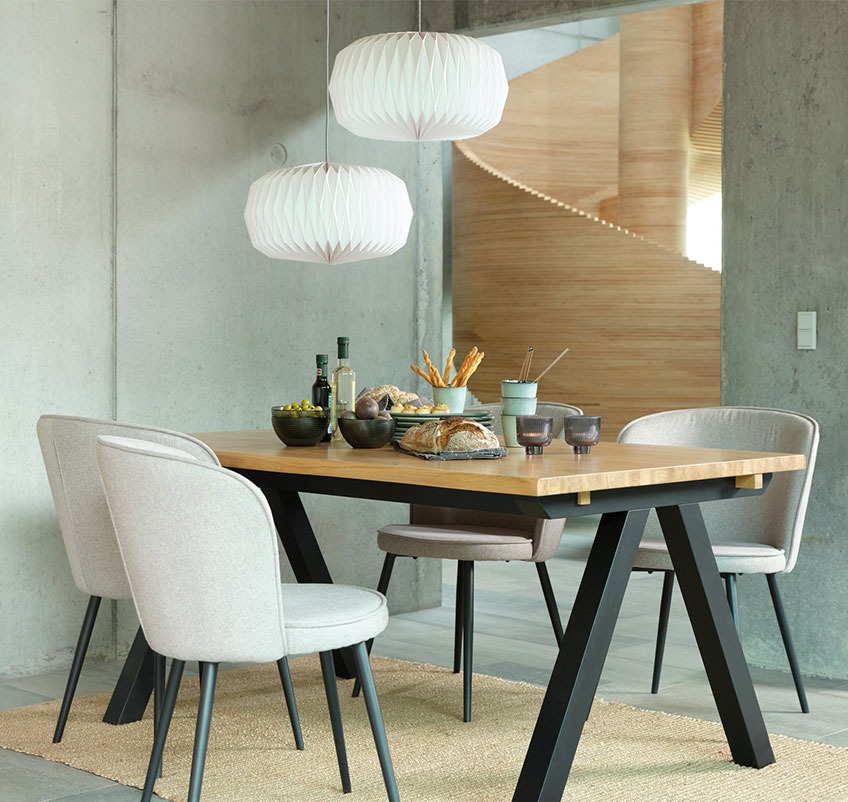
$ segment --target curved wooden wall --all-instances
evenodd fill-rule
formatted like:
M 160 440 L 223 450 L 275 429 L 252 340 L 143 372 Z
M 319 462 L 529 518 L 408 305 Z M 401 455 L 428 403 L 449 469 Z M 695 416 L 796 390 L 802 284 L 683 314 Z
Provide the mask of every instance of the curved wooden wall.
M 589 213 L 599 215 L 601 200 L 617 194 L 618 174 L 618 146 L 619 36 L 614 36 L 512 80 L 505 110 L 501 122 L 489 132 L 468 142 L 468 147 L 479 158 L 520 183 Z
M 626 421 L 657 410 L 719 404 L 719 275 L 637 236 L 510 183 L 478 166 L 454 149 L 454 246 L 453 309 L 454 343 L 461 354 L 475 344 L 487 354 L 470 383 L 472 392 L 485 403 L 499 400 L 501 378 L 515 378 L 528 345 L 534 345 L 533 376 L 567 346 L 572 350 L 543 378 L 538 391 L 541 399 L 574 403 L 590 414 L 602 414 L 604 439 L 613 439 Z
M 453 341 L 461 354 L 475 344 L 487 353 L 469 388 L 484 402 L 498 401 L 501 378 L 515 378 L 528 345 L 534 345 L 533 377 L 567 345 L 571 351 L 541 382 L 539 398 L 578 404 L 588 413 L 603 415 L 603 439 L 614 439 L 621 427 L 634 417 L 666 409 L 720 404 L 720 274 L 598 217 L 600 211 L 615 212 L 617 191 L 617 100 L 612 121 L 607 101 L 617 81 L 602 63 L 605 51 L 617 68 L 617 43 L 607 41 L 561 60 L 574 63 L 549 65 L 513 81 L 503 122 L 483 137 L 455 144 L 453 172 Z M 704 81 L 699 130 L 715 129 L 716 109 L 703 111 L 716 84 Z M 552 95 L 558 86 L 561 91 L 552 111 L 543 111 L 541 99 Z M 585 87 L 573 66 L 578 63 L 590 66 Z M 575 138 L 582 130 L 588 140 L 580 146 Z M 702 48 L 699 59 L 711 62 Z

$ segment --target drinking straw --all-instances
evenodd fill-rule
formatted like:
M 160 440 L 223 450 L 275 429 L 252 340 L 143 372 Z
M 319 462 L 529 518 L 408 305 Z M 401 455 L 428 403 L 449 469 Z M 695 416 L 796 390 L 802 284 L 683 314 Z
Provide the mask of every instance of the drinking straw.
M 527 376 L 529 372 L 529 363 L 533 350 L 533 346 L 529 346 L 528 350 L 525 354 L 521 369 L 520 370 L 518 378 L 519 381 L 525 381 Z
M 567 346 L 547 367 L 543 370 L 535 380 L 538 383 L 543 376 L 570 350 Z

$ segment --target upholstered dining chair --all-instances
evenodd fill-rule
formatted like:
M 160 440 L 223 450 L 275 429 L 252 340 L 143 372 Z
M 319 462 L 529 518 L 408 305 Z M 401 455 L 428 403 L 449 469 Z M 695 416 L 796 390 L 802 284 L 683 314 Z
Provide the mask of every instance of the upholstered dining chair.
M 205 464 L 219 465 L 217 457 L 204 443 L 183 433 L 153 427 L 84 417 L 49 414 L 40 417 L 36 427 L 45 467 L 58 518 L 60 530 L 76 586 L 89 598 L 73 657 L 53 738 L 54 744 L 61 741 L 102 599 L 131 599 L 130 589 L 122 563 L 100 478 L 96 457 L 96 437 L 101 434 L 130 437 L 181 449 Z M 303 749 L 301 730 L 298 721 L 288 665 L 284 660 L 279 667 L 296 743 Z M 154 659 L 155 689 L 163 685 L 164 659 L 158 654 Z M 154 701 L 154 729 L 158 716 L 158 707 Z
M 474 590 L 474 563 L 482 561 L 529 561 L 535 564 L 557 644 L 561 642 L 563 629 L 546 564 L 558 548 L 566 519 L 545 520 L 504 513 L 485 513 L 412 504 L 409 523 L 383 526 L 378 533 L 378 547 L 386 554 L 378 586 L 381 593 L 387 592 L 395 560 L 399 556 L 457 560 L 457 581 L 453 671 L 463 673 L 463 721 L 471 721 L 471 705 L 473 649 Z M 538 402 L 536 414 L 554 417 L 554 436 L 562 434 L 564 416 L 583 414 L 578 407 L 562 403 Z M 496 433 L 502 433 L 499 403 L 469 407 L 469 411 L 491 411 Z
M 186 660 L 197 660 L 203 667 L 188 796 L 189 802 L 200 799 L 218 667 L 221 662 L 258 663 L 278 661 L 287 655 L 319 652 L 343 790 L 349 792 L 351 787 L 331 650 L 352 646 L 358 676 L 362 678 L 365 700 L 388 798 L 397 802 L 398 792 L 365 643 L 387 627 L 388 613 L 385 596 L 373 590 L 330 584 L 281 585 L 277 533 L 270 509 L 260 489 L 235 472 L 199 461 L 182 450 L 128 438 L 100 436 L 97 448 L 98 462 L 120 552 L 142 629 L 152 649 L 172 659 L 158 732 L 154 740 L 142 800 L 150 800 Z
M 574 415 L 582 415 L 583 411 L 579 407 L 559 402 L 550 402 L 538 401 L 535 414 L 541 416 L 549 416 L 553 418 L 553 438 L 561 437 L 563 430 L 563 418 Z M 492 428 L 496 435 L 503 435 L 503 430 L 501 416 L 501 404 L 499 403 L 480 404 L 467 407 L 468 412 L 480 412 L 487 411 L 492 415 Z
M 777 576 L 793 571 L 798 555 L 819 442 L 818 423 L 808 415 L 777 409 L 746 407 L 715 407 L 667 411 L 649 415 L 630 422 L 619 433 L 618 442 L 719 448 L 767 452 L 804 453 L 807 463 L 805 471 L 776 473 L 764 495 L 739 500 L 710 502 L 701 508 L 720 574 L 724 581 L 734 623 L 739 628 L 736 577 L 742 574 L 762 574 L 766 577 L 775 614 L 802 711 L 809 711 L 803 683 L 777 583 Z M 652 682 L 652 693 L 658 692 L 674 579 L 673 568 L 663 535 L 653 514 L 636 556 L 634 570 L 664 573 Z

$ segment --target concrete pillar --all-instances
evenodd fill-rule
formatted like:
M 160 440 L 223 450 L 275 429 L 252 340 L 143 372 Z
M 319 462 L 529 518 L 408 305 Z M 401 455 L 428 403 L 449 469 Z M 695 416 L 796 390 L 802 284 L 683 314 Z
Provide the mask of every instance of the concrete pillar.
M 689 138 L 691 9 L 686 6 L 622 16 L 620 23 L 620 127 L 618 224 L 657 243 L 685 254 Z

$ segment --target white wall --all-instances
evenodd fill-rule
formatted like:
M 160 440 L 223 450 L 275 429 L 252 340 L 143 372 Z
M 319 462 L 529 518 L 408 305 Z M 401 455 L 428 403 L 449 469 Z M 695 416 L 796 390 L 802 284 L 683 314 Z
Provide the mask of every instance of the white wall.
M 240 0 L 117 0 L 115 19 L 111 0 L 0 0 L 0 330 L 0 360 L 7 378 L 0 389 L 0 434 L 4 443 L 0 481 L 0 674 L 29 673 L 68 662 L 85 602 L 71 582 L 35 438 L 35 421 L 44 411 L 112 417 L 191 431 L 269 427 L 269 406 L 308 395 L 317 351 L 333 354 L 336 335 L 348 334 L 359 383 L 394 383 L 415 389 L 408 368 L 422 345 L 441 352 L 441 148 L 362 140 L 331 124 L 330 160 L 387 167 L 407 181 L 415 213 L 409 244 L 393 257 L 336 268 L 270 260 L 251 249 L 241 216 L 249 183 L 276 165 L 270 154 L 278 142 L 288 150 L 288 166 L 323 160 L 324 68 L 324 4 L 310 0 L 247 3 Z M 307 502 L 336 580 L 375 586 L 379 572 L 376 527 L 407 515 L 402 506 L 308 498 Z M 409 28 L 415 7 L 389 0 L 351 0 L 333 6 L 331 51 L 365 34 Z M 392 601 L 396 610 L 436 602 L 439 591 L 437 566 L 405 560 Z M 136 628 L 131 611 L 123 605 L 116 611 L 104 606 L 92 650 L 106 656 L 123 649 Z

